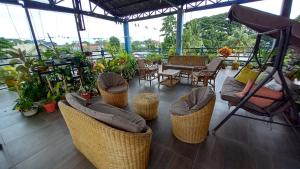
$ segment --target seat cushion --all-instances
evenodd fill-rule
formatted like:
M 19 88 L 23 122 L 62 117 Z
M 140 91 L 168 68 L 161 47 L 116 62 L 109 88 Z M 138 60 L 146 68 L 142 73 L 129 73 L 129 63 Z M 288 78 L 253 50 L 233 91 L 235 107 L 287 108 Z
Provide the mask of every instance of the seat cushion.
M 85 114 L 94 118 L 110 126 L 124 131 L 133 132 L 137 133 L 146 131 L 147 130 L 147 126 L 145 120 L 137 114 L 133 113 L 127 111 L 107 104 L 101 103 L 96 103 L 86 106 L 73 94 L 75 93 L 67 93 L 66 95 L 66 99 L 71 106 Z
M 245 89 L 245 84 L 242 83 L 234 79 L 234 77 L 228 77 L 224 80 L 223 85 L 221 91 L 221 98 L 224 100 L 231 102 L 239 102 L 240 100 L 240 98 L 234 94 L 243 91 L 244 87 Z
M 175 102 L 173 103 L 172 104 L 170 108 L 170 113 L 177 115 L 185 115 L 191 113 L 190 111 L 190 107 L 191 107 L 187 101 L 185 100 L 180 99 Z
M 120 85 L 122 86 L 111 87 L 107 89 L 108 92 L 113 93 L 119 93 L 126 92 L 128 88 L 127 85 Z
M 170 112 L 173 114 L 180 115 L 184 115 L 192 113 L 197 111 L 204 107 L 204 106 L 208 104 L 208 103 L 215 94 L 210 87 L 201 87 L 197 88 L 194 88 L 187 96 L 187 97 L 182 98 L 171 105 Z

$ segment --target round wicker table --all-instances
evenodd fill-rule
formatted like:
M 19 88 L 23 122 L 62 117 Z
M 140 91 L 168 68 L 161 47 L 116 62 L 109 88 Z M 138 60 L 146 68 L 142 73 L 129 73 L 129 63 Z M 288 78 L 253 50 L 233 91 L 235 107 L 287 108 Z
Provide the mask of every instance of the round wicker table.
M 157 116 L 157 111 L 159 103 L 159 99 L 157 95 L 153 93 L 139 93 L 133 100 L 133 111 L 138 114 L 142 116 L 144 119 L 149 120 L 155 119 Z

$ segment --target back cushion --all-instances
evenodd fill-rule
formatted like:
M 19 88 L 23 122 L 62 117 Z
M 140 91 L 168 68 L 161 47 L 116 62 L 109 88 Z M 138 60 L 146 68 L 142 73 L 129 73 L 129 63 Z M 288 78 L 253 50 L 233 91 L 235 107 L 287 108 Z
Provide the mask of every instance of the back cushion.
M 122 85 L 126 82 L 125 81 L 122 76 L 116 73 L 112 72 L 106 72 L 101 74 L 100 74 L 98 79 L 98 83 L 102 89 L 107 90 L 108 88 Z
M 66 99 L 67 101 L 71 106 L 85 114 L 94 118 L 111 126 L 125 131 L 139 133 L 139 132 L 143 132 L 147 130 L 147 126 L 145 120 L 137 114 L 126 111 L 113 106 L 102 103 L 98 103 L 87 106 L 84 105 L 74 94 L 75 93 L 67 93 L 66 95 Z
M 235 78 L 238 81 L 242 83 L 247 84 L 248 81 L 251 80 L 255 80 L 258 75 L 259 72 L 252 70 L 246 67 L 245 66 Z
M 207 70 L 212 71 L 216 71 L 221 64 L 222 63 L 222 59 L 220 58 L 216 58 L 214 59 L 208 64 L 207 65 Z

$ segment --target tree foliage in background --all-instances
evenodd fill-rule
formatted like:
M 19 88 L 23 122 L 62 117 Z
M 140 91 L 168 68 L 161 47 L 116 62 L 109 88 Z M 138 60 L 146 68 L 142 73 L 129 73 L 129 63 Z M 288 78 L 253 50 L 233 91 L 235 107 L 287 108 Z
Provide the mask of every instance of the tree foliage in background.
M 13 44 L 9 41 L 4 38 L 0 37 L 0 58 L 1 58 L 5 57 L 7 53 L 7 49 L 9 49 L 13 47 Z
M 213 48 L 219 48 L 227 44 L 223 44 L 228 40 L 228 37 L 232 35 L 235 29 L 241 28 L 239 27 L 241 26 L 235 23 L 230 23 L 226 20 L 227 16 L 227 14 L 221 14 L 212 16 L 209 17 L 205 17 L 194 19 L 190 21 L 185 24 L 185 29 L 191 29 L 192 27 L 192 34 L 183 36 L 186 38 L 197 37 L 202 40 L 203 45 L 206 47 L 208 51 L 215 52 L 215 49 L 210 49 Z M 184 42 L 186 42 L 187 43 L 185 39 Z M 188 31 L 184 31 L 187 32 L 188 34 Z
M 216 49 L 220 48 L 224 46 L 228 46 L 233 48 L 238 47 L 244 48 L 248 47 L 252 47 L 254 42 L 255 37 L 250 35 L 253 35 L 253 31 L 239 24 L 234 22 L 230 23 L 227 19 L 227 13 L 222 14 L 194 19 L 186 23 L 184 27 L 183 38 L 183 48 L 199 48 L 204 47 L 206 51 L 215 53 Z M 160 35 L 164 36 L 164 40 L 162 44 L 162 49 L 167 49 L 174 48 L 176 43 L 176 18 L 173 16 L 169 16 L 163 19 L 163 25 L 161 30 L 162 34 Z M 194 51 L 196 55 L 200 51 Z
M 132 49 L 134 52 L 137 51 L 154 51 L 160 47 L 160 43 L 161 42 L 150 39 L 148 39 L 144 41 L 134 41 L 131 43 Z
M 116 55 L 120 50 L 120 42 L 118 38 L 114 36 L 112 36 L 111 38 L 110 36 L 109 42 L 104 44 L 104 46 L 105 50 L 109 52 L 112 57 L 114 58 Z
M 177 24 L 176 18 L 172 15 L 171 15 L 164 18 L 163 21 L 162 27 L 160 31 L 162 33 L 161 36 L 164 36 L 164 41 L 162 43 L 162 49 L 166 51 L 167 50 L 173 48 L 175 48 L 176 42 L 176 22 Z
M 184 30 L 183 39 L 183 48 L 187 49 L 188 48 L 196 48 L 203 47 L 204 45 L 202 40 L 200 36 L 196 36 L 194 35 L 198 34 L 198 23 L 194 21 L 192 21 L 187 24 Z M 199 53 L 201 51 L 194 51 L 195 53 Z M 186 54 L 188 54 L 187 52 Z
M 222 44 L 225 45 L 233 47 L 237 47 L 234 52 L 243 52 L 249 47 L 253 46 L 255 42 L 255 36 L 251 35 L 252 34 L 248 32 L 250 31 L 244 26 L 240 26 L 240 27 L 235 28 L 232 33 L 232 34 L 228 36 L 226 41 Z

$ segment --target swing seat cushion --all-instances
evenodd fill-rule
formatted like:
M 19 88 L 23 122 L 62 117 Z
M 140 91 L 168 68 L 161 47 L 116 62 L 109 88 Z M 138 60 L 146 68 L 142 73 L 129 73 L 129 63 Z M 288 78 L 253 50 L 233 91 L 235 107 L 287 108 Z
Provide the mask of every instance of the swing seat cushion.
M 259 73 L 259 72 L 252 70 L 246 67 L 244 67 L 236 77 L 235 79 L 240 82 L 246 84 L 248 84 L 246 83 L 250 80 L 255 80 Z
M 256 92 L 254 96 L 252 96 L 249 100 L 249 102 L 261 108 L 265 108 L 269 106 L 275 102 L 275 100 L 279 100 L 283 95 L 282 92 L 274 90 L 268 88 L 263 86 Z M 244 89 L 240 92 L 234 94 L 240 98 L 241 98 L 245 97 L 250 90 L 255 88 L 255 86 L 254 81 L 251 80 L 250 79 Z M 263 98 L 259 96 L 267 97 L 269 98 Z M 256 96 L 258 97 L 255 97 Z

